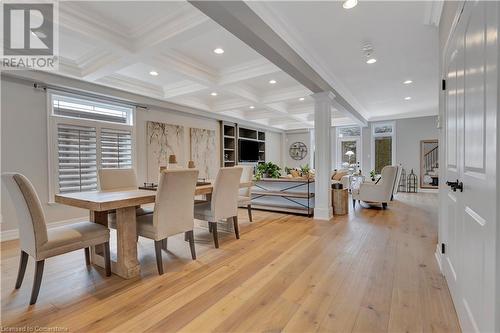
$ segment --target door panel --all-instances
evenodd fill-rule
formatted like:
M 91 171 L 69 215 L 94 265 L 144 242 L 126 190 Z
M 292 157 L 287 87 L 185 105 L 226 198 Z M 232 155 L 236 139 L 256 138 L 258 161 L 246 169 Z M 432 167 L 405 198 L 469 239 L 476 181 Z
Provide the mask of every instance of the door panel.
M 450 181 L 458 180 L 463 182 L 463 191 L 452 192 L 449 188 L 443 202 L 445 230 L 444 239 L 447 245 L 443 270 L 450 288 L 463 331 L 472 332 L 492 332 L 500 329 L 500 317 L 495 323 L 496 305 L 496 288 L 500 288 L 495 280 L 496 268 L 495 258 L 497 225 L 496 207 L 498 203 L 497 190 L 497 153 L 498 69 L 498 19 L 500 7 L 498 2 L 466 1 L 446 54 L 447 84 L 445 115 L 446 131 L 444 137 L 446 141 L 446 179 Z

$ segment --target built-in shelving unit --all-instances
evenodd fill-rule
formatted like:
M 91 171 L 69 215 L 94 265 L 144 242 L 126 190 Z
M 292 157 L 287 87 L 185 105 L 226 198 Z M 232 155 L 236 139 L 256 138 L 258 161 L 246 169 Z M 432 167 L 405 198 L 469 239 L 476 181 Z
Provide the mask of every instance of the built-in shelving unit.
M 245 161 L 239 161 L 238 140 L 258 141 L 259 155 L 258 161 L 253 163 L 261 163 L 265 162 L 266 156 L 265 146 L 266 139 L 266 135 L 265 131 L 244 127 L 240 127 L 239 124 L 221 121 L 221 165 L 225 167 L 231 167 Z
M 221 122 L 221 155 L 222 165 L 225 167 L 231 167 L 237 165 L 237 126 L 235 123 Z
M 262 163 L 265 162 L 266 157 L 265 152 L 266 154 L 265 149 L 266 133 L 263 131 L 259 131 L 259 130 L 242 127 L 238 127 L 238 139 L 253 141 L 257 141 L 259 146 L 259 158 L 258 163 Z

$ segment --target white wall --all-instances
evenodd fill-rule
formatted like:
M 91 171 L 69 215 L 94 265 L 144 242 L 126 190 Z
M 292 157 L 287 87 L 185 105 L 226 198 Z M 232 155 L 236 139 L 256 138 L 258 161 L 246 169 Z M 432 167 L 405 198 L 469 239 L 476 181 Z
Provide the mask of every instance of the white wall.
M 420 141 L 428 139 L 439 139 L 439 131 L 436 126 L 437 122 L 437 116 L 428 116 L 424 117 L 399 119 L 393 121 L 395 125 L 395 141 L 396 159 L 395 164 L 401 164 L 408 174 L 413 169 L 420 183 Z M 374 168 L 372 161 L 372 127 L 374 123 L 369 123 L 369 127 L 363 128 L 362 135 L 363 154 L 362 173 L 366 175 Z
M 50 223 L 88 217 L 87 211 L 53 203 L 49 204 L 47 129 L 47 100 L 45 92 L 15 78 L 2 76 L 1 87 L 1 172 L 19 172 L 27 176 L 34 185 L 41 199 L 47 222 Z M 182 125 L 186 127 L 186 156 L 189 156 L 189 127 L 203 128 L 216 130 L 218 150 L 216 158 L 220 163 L 220 133 L 218 120 L 203 117 L 158 107 L 152 107 L 147 110 L 138 108 L 136 114 L 136 160 L 138 179 L 140 183 L 145 182 L 147 174 L 146 155 L 146 122 L 150 120 Z M 2 222 L 1 229 L 3 238 L 17 228 L 17 223 L 11 201 L 7 195 L 2 195 L 1 202 L 1 212 Z M 266 131 L 266 159 L 282 164 L 282 133 Z M 90 85 L 93 89 L 98 90 L 100 86 Z
M 272 132 L 268 131 L 266 134 L 266 142 L 265 146 L 266 154 L 266 162 L 273 162 L 279 166 L 283 167 L 282 153 L 283 147 L 282 148 L 283 142 L 283 133 Z

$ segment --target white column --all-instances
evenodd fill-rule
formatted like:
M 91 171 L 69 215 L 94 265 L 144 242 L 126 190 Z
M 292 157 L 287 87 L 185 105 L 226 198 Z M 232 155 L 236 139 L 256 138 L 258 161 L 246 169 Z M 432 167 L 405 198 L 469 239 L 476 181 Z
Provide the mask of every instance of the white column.
M 315 122 L 314 128 L 315 148 L 315 198 L 314 219 L 331 220 L 333 213 L 331 202 L 331 114 L 332 103 L 335 96 L 332 92 L 319 92 L 312 95 L 315 101 L 315 114 L 314 118 Z

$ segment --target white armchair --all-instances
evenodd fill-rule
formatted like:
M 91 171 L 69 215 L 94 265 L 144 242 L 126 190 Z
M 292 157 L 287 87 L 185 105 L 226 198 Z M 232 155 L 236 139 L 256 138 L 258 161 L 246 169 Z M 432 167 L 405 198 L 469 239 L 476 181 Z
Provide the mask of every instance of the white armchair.
M 352 189 L 353 208 L 357 199 L 359 201 L 382 203 L 382 208 L 385 209 L 393 194 L 394 187 L 398 171 L 398 166 L 385 166 L 382 170 L 381 177 L 377 183 L 360 183 L 357 187 Z

